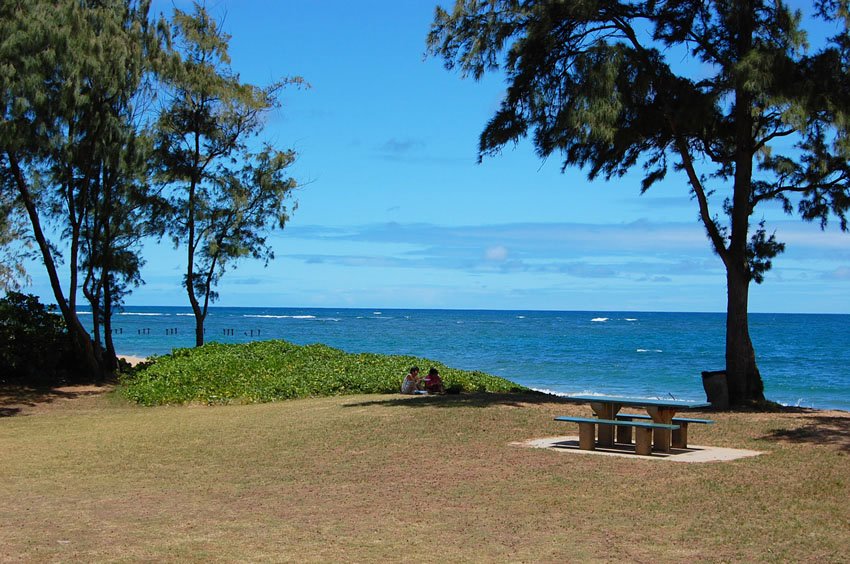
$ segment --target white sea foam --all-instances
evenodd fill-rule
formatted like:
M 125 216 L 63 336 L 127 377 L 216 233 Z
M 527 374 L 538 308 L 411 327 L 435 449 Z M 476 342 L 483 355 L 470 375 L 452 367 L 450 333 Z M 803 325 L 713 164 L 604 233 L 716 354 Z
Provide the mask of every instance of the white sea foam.
M 560 397 L 579 396 L 590 396 L 609 397 L 613 397 L 609 394 L 593 391 L 562 392 L 552 391 L 554 390 L 535 388 L 530 388 L 535 391 L 548 394 Z M 648 399 L 654 399 L 653 397 Z
M 652 352 L 657 353 L 661 353 L 664 351 L 660 349 L 639 349 L 641 348 L 635 350 L 637 351 L 635 352 L 642 353 Z
M 813 402 L 806 400 L 803 398 L 799 398 L 792 406 L 798 408 L 813 408 Z M 792 407 L 790 404 L 784 403 L 779 402 L 780 404 L 788 407 Z
M 610 319 L 606 317 L 599 317 L 591 319 L 592 322 L 606 322 Z
M 635 318 L 625 318 L 625 321 L 632 322 L 639 321 Z
M 189 317 L 193 317 L 196 315 L 193 313 L 177 313 L 176 316 L 184 316 Z
M 570 395 L 566 393 L 553 391 L 554 390 L 535 388 L 531 388 L 533 391 L 550 395 L 560 397 L 566 397 Z
M 247 314 L 242 317 L 251 318 L 278 319 L 315 319 L 316 317 L 312 315 L 281 315 L 259 314 Z
M 271 315 L 251 314 L 247 314 L 242 317 L 248 318 L 252 318 L 275 319 L 280 319 L 289 318 L 292 316 L 284 315 Z
M 519 315 L 515 317 L 518 319 L 525 319 L 526 317 L 527 316 Z
M 703 401 L 699 398 L 693 397 L 688 398 L 679 397 L 643 395 L 643 394 L 628 395 L 621 393 L 606 393 L 595 391 L 585 391 L 565 393 L 556 392 L 544 390 L 536 390 L 543 392 L 561 396 L 586 396 L 591 397 L 596 396 L 603 397 L 645 400 L 659 400 L 684 402 L 689 401 Z
M 169 316 L 169 314 L 163 313 L 152 313 L 132 312 L 122 312 L 118 315 L 131 316 L 143 316 L 147 317 L 160 316 Z
M 372 313 L 374 314 L 372 315 L 382 315 L 382 312 L 378 311 L 376 311 Z

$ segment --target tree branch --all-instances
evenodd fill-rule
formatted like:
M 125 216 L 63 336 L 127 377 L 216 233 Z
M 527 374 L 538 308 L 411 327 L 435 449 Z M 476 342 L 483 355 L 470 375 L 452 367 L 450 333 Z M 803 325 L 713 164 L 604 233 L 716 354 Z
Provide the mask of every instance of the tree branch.
M 717 226 L 711 217 L 707 197 L 703 186 L 696 173 L 691 155 L 687 143 L 681 136 L 674 134 L 674 138 L 677 150 L 682 160 L 683 167 L 688 177 L 697 199 L 699 206 L 700 216 L 709 237 L 717 253 L 726 266 L 729 258 L 724 238 Z

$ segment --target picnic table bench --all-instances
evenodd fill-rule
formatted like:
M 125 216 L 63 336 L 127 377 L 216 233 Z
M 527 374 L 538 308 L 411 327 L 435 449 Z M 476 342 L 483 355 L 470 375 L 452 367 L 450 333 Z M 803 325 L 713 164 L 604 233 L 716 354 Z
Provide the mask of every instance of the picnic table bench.
M 707 419 L 693 418 L 673 417 L 670 423 L 678 425 L 679 428 L 672 431 L 672 438 L 671 443 L 673 448 L 687 448 L 688 438 L 688 428 L 689 424 L 714 424 L 713 420 Z M 618 425 L 616 429 L 616 442 L 629 444 L 631 441 L 631 426 Z M 651 416 L 644 414 L 618 413 L 615 419 L 624 421 L 643 420 L 651 420 Z
M 654 430 L 659 429 L 674 431 L 679 429 L 679 425 L 639 421 L 613 420 L 602 419 L 594 417 L 581 417 L 557 416 L 555 421 L 575 422 L 579 424 L 579 448 L 583 450 L 594 450 L 596 446 L 596 431 L 597 425 L 600 429 L 606 426 L 614 426 L 621 428 L 635 428 L 635 453 L 641 455 L 651 455 L 652 449 L 652 434 Z M 631 443 L 631 437 L 628 442 Z

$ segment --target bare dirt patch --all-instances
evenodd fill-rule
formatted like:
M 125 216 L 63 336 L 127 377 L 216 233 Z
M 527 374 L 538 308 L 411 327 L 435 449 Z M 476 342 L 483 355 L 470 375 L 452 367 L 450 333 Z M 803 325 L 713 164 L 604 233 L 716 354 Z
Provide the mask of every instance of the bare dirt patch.
M 114 390 L 114 384 L 97 385 L 93 384 L 83 384 L 48 388 L 35 388 L 12 386 L 6 386 L 0 387 L 0 417 L 25 416 L 35 415 L 52 412 L 58 409 L 69 409 L 89 407 L 93 404 L 92 400 L 100 397 Z
M 842 412 L 821 412 L 802 415 L 797 419 L 802 423 L 799 427 L 775 429 L 770 432 L 766 438 L 784 442 L 801 444 L 808 443 L 820 445 L 827 445 L 850 454 L 850 414 Z

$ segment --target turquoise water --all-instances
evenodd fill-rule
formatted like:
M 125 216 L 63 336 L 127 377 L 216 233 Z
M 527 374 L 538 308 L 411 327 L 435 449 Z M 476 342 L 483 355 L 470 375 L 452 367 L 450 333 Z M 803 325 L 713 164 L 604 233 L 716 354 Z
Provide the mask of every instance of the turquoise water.
M 434 359 L 454 367 L 489 372 L 533 388 L 558 393 L 596 393 L 704 400 L 700 371 L 724 368 L 725 314 L 713 313 L 582 312 L 259 308 L 212 308 L 206 322 L 206 341 L 235 342 L 281 338 L 298 344 L 323 343 L 351 352 L 369 352 L 412 355 Z M 789 405 L 850 410 L 850 315 L 751 314 L 750 327 L 767 398 Z M 174 348 L 194 346 L 194 319 L 187 307 L 129 307 L 114 319 L 116 347 L 120 354 L 143 356 L 168 353 Z

